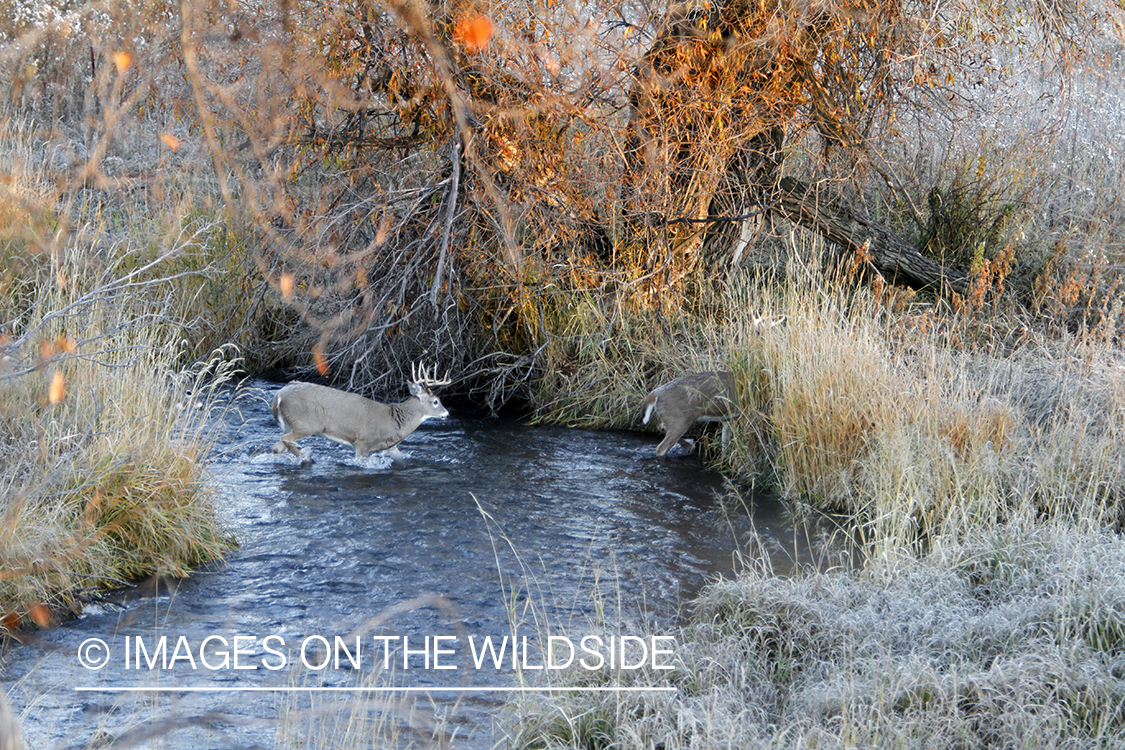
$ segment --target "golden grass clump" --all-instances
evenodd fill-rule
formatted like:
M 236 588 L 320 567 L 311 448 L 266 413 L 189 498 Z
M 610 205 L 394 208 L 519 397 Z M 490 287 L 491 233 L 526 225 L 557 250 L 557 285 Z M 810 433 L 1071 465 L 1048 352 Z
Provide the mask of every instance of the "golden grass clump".
M 777 438 L 776 461 L 784 495 L 818 497 L 831 504 L 855 501 L 862 456 L 870 452 L 875 437 L 897 429 L 904 419 L 903 406 L 910 401 L 917 384 L 897 371 L 882 338 L 878 316 L 870 319 L 860 313 L 851 318 L 833 304 L 798 294 L 791 294 L 784 324 L 767 329 L 752 329 L 742 335 L 755 350 L 770 383 L 762 392 L 769 401 L 753 404 L 754 410 L 766 413 Z
M 201 565 L 220 558 L 234 543 L 220 524 L 204 469 L 209 440 L 203 417 L 178 409 L 184 392 L 169 385 L 166 374 L 174 361 L 167 351 L 130 335 L 128 342 L 99 340 L 108 361 L 74 359 L 60 364 L 66 380 L 66 394 L 56 403 L 50 403 L 48 379 L 35 370 L 0 383 L 5 405 L 0 416 L 3 477 L 0 492 L 0 612 L 22 617 L 44 603 L 52 610 L 77 610 L 83 594 L 152 574 L 182 576 Z

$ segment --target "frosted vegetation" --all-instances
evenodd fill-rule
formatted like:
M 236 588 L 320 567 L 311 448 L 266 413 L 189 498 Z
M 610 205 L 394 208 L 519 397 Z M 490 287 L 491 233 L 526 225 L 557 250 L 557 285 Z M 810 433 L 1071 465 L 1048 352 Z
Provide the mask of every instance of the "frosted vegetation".
M 51 3 L 17 0 L 0 5 L 0 523 L 0 618 L 7 629 L 49 625 L 77 607 L 83 593 L 151 572 L 181 575 L 230 549 L 204 477 L 207 425 L 176 410 L 186 388 L 204 396 L 240 368 L 319 378 L 368 394 L 389 390 L 423 357 L 454 373 L 450 394 L 483 407 L 518 403 L 541 421 L 637 428 L 646 390 L 691 369 L 730 369 L 739 388 L 733 440 L 723 448 L 704 438 L 705 454 L 732 477 L 732 492 L 776 491 L 796 514 L 834 513 L 858 566 L 779 578 L 760 566 L 707 589 L 682 637 L 687 646 L 673 699 L 518 702 L 504 718 L 505 741 L 521 747 L 1115 746 L 1124 735 L 1121 508 L 1125 487 L 1122 247 L 1125 183 L 1121 9 L 1116 3 L 720 3 L 689 6 L 336 2 L 314 3 Z M 928 285 L 896 252 L 947 271 Z

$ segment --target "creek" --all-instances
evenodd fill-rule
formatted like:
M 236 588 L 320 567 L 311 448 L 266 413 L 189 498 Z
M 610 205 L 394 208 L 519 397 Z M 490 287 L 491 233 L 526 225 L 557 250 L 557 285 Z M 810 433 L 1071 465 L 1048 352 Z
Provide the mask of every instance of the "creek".
M 69 623 L 36 633 L 31 644 L 7 648 L 0 677 L 20 718 L 29 748 L 80 748 L 99 738 L 121 746 L 207 748 L 335 747 L 341 734 L 398 733 L 403 744 L 428 745 L 435 728 L 459 748 L 491 748 L 500 736 L 494 719 L 513 688 L 565 684 L 563 673 L 540 667 L 562 663 L 573 648 L 572 668 L 597 666 L 674 663 L 676 626 L 705 582 L 733 574 L 750 537 L 770 553 L 778 573 L 810 555 L 805 533 L 785 518 L 779 503 L 757 498 L 751 508 L 723 503 L 723 479 L 693 456 L 653 457 L 657 435 L 533 426 L 498 418 L 453 418 L 427 422 L 401 444 L 396 461 L 380 453 L 358 462 L 350 448 L 314 436 L 300 443 L 317 461 L 311 465 L 268 452 L 280 433 L 267 408 L 276 384 L 257 380 L 222 418 L 224 429 L 211 465 L 221 512 L 240 545 L 225 562 L 180 581 L 158 579 L 115 594 Z M 556 649 L 549 656 L 542 648 L 552 634 Z

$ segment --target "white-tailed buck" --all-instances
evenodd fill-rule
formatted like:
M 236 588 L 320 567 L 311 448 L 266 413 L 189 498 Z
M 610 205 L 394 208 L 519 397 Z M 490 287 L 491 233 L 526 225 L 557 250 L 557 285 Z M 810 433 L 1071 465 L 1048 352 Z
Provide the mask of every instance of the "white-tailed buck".
M 675 379 L 653 390 L 642 403 L 643 421 L 646 425 L 654 413 L 666 435 L 656 449 L 656 456 L 664 456 L 678 441 L 687 451 L 692 448 L 683 436 L 697 422 L 721 422 L 732 415 L 735 391 L 731 373 L 723 371 L 694 373 Z M 724 425 L 724 443 L 726 438 L 726 425 Z
M 300 453 L 295 441 L 314 435 L 322 435 L 335 441 L 354 446 L 356 459 L 366 458 L 371 452 L 391 449 L 412 433 L 426 418 L 447 418 L 448 412 L 430 389 L 436 386 L 449 384 L 450 380 L 434 380 L 423 367 L 419 372 L 412 367 L 413 382 L 409 386 L 412 397 L 403 402 L 390 404 L 377 402 L 359 395 L 316 384 L 295 381 L 279 389 L 272 402 L 271 409 L 274 417 L 285 433 L 271 449 L 275 454 L 288 450 L 303 460 L 312 461 Z

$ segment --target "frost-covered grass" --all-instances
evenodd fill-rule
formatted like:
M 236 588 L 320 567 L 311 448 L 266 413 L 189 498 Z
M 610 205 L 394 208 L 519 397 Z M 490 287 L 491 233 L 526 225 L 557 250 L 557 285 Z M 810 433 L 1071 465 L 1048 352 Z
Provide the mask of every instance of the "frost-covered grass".
M 970 748 L 991 747 L 1115 747 L 1125 738 L 1125 542 L 1110 532 L 1076 532 L 1064 526 L 1001 526 L 922 557 L 876 562 L 863 571 L 808 572 L 787 580 L 757 569 L 709 587 L 698 601 L 691 623 L 681 632 L 680 668 L 649 683 L 676 686 L 673 696 L 640 693 L 523 700 L 505 728 L 511 746 L 522 748 L 677 748 L 884 747 Z
M 45 626 L 60 612 L 80 609 L 82 594 L 155 573 L 179 575 L 222 556 L 233 543 L 219 523 L 206 476 L 208 427 L 200 412 L 182 413 L 179 406 L 190 380 L 171 378 L 211 340 L 208 327 L 218 309 L 201 314 L 209 301 L 207 286 L 222 274 L 202 257 L 201 245 L 221 236 L 215 225 L 196 217 L 172 217 L 120 199 L 84 204 L 79 195 L 57 190 L 53 148 L 26 122 L 0 121 L 0 167 L 13 178 L 0 185 L 0 610 L 3 627 L 14 630 L 29 619 Z M 225 352 L 215 363 L 229 377 L 232 368 Z

